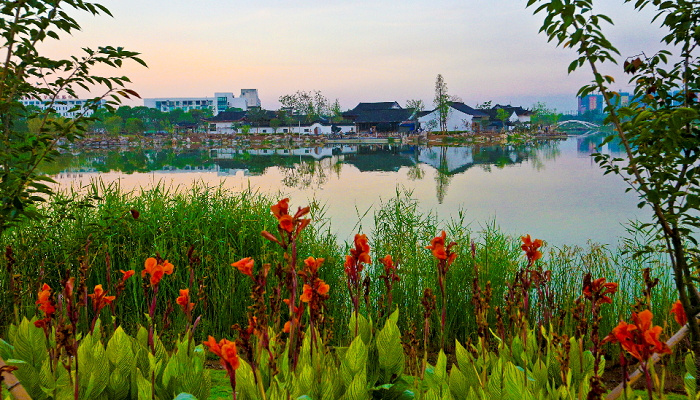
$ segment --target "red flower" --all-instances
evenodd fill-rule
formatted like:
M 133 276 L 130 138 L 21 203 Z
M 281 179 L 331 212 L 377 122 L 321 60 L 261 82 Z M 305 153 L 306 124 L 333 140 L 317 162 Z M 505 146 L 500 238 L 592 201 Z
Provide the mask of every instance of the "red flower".
M 231 374 L 240 367 L 240 363 L 237 352 L 235 342 L 228 341 L 227 339 L 222 339 L 217 345 L 215 338 L 211 336 L 209 336 L 207 341 L 202 343 L 210 349 L 213 353 L 220 357 L 222 364 L 227 371 L 227 375 Z
M 605 278 L 601 278 L 591 281 L 590 273 L 585 275 L 584 280 L 583 294 L 586 298 L 599 304 L 607 303 L 608 304 L 612 304 L 612 299 L 608 295 L 614 295 L 618 288 L 618 284 L 613 282 L 607 283 Z
M 178 305 L 180 305 L 183 310 L 183 312 L 189 315 L 193 308 L 194 304 L 190 302 L 189 293 L 189 289 L 180 289 L 180 295 L 177 299 L 176 301 Z
M 160 280 L 163 278 L 164 274 L 171 275 L 174 270 L 174 265 L 165 260 L 160 264 L 156 259 L 151 257 L 145 261 L 145 267 L 142 273 L 142 278 L 145 278 L 146 274 L 150 275 L 150 280 L 151 286 L 155 286 L 159 284 Z
M 254 277 L 252 273 L 252 271 L 254 264 L 254 260 L 250 257 L 246 257 L 230 265 L 234 267 L 235 267 L 241 272 L 249 276 L 254 279 Z
M 92 299 L 93 303 L 93 308 L 97 314 L 105 306 L 112 303 L 112 301 L 117 297 L 113 296 L 106 296 L 101 284 L 95 286 L 93 294 L 87 294 Z
M 622 320 L 618 325 L 603 341 L 603 343 L 611 342 L 614 343 L 620 343 L 621 347 L 635 358 L 641 362 L 647 362 L 649 358 L 655 353 L 664 354 L 670 354 L 671 350 L 666 343 L 659 340 L 662 329 L 660 326 L 653 326 L 652 323 L 653 314 L 648 309 L 638 314 L 634 313 L 632 315 L 633 324 L 628 324 Z
M 135 274 L 135 271 L 133 270 L 126 271 L 122 270 L 119 271 L 123 274 L 123 276 L 122 280 L 125 281 Z
M 523 243 L 521 247 L 526 253 L 526 255 L 531 265 L 536 261 L 542 257 L 542 253 L 538 250 L 543 244 L 542 240 L 538 239 L 532 241 L 529 234 L 526 236 L 522 236 L 521 239 Z
M 684 326 L 687 324 L 687 318 L 683 307 L 679 299 L 674 304 L 672 308 L 670 314 L 674 314 L 674 318 L 679 325 Z
M 271 211 L 275 217 L 279 220 L 283 216 L 288 215 L 289 202 L 289 198 L 287 198 L 280 200 L 276 205 L 271 206 Z

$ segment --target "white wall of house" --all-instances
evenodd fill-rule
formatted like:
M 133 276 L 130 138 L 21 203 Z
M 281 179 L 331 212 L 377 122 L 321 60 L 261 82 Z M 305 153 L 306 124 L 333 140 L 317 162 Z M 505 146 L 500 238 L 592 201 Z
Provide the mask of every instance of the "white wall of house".
M 473 116 L 471 114 L 467 114 L 451 107 L 449 109 L 447 121 L 447 131 L 471 131 L 472 129 Z M 439 118 L 439 114 L 438 110 L 434 110 L 433 112 L 417 119 L 422 129 L 429 132 L 440 130 Z M 435 123 L 430 124 L 434 119 Z

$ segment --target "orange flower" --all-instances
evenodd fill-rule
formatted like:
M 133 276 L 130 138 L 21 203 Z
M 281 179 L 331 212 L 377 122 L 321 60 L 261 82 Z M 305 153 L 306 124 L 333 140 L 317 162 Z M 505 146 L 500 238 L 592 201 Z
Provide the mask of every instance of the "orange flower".
M 543 244 L 542 240 L 538 239 L 532 241 L 532 240 L 529 234 L 526 236 L 522 236 L 521 239 L 523 243 L 521 247 L 526 253 L 526 255 L 531 265 L 533 263 L 542 257 L 542 253 L 538 250 Z
M 230 265 L 234 267 L 235 267 L 241 272 L 253 278 L 252 270 L 254 265 L 254 260 L 250 257 L 246 257 Z
M 209 336 L 207 341 L 202 343 L 210 349 L 213 353 L 220 357 L 222 364 L 226 370 L 228 375 L 232 373 L 239 368 L 240 364 L 235 343 L 227 340 L 228 339 L 222 339 L 217 345 L 215 338 L 211 336 Z
M 660 326 L 653 326 L 652 322 L 653 316 L 650 310 L 645 310 L 638 314 L 633 312 L 632 317 L 634 324 L 628 324 L 621 320 L 617 327 L 604 339 L 603 343 L 611 342 L 614 343 L 620 343 L 621 347 L 635 358 L 641 362 L 647 362 L 649 358 L 655 353 L 664 354 L 670 354 L 671 350 L 666 343 L 659 340 L 662 329 Z
M 290 333 L 291 329 L 291 322 L 289 321 L 287 321 L 284 326 L 283 331 L 285 333 Z
M 55 308 L 51 299 L 51 289 L 48 284 L 44 284 L 42 288 L 38 294 L 38 298 L 35 304 L 40 305 L 39 308 L 44 314 L 44 319 L 38 320 L 34 322 L 34 325 L 39 328 L 43 328 L 47 326 L 52 317 L 53 313 L 55 312 Z
M 280 200 L 276 205 L 271 206 L 271 211 L 275 217 L 279 220 L 283 217 L 282 216 L 288 215 L 289 202 L 289 198 L 287 198 Z
M 194 305 L 194 303 L 190 303 L 189 293 L 189 289 L 180 289 L 180 295 L 177 299 L 176 301 L 178 305 L 180 305 L 183 310 L 183 312 L 189 315 L 189 314 L 192 310 Z
M 394 265 L 391 255 L 388 255 L 381 259 L 380 258 L 381 263 L 387 268 L 389 269 L 393 269 L 395 268 Z
M 284 230 L 291 233 L 294 229 L 293 219 L 292 216 L 288 215 L 283 215 L 279 220 L 280 227 Z
M 300 298 L 300 301 L 308 303 L 312 301 L 316 293 L 317 294 L 322 295 L 326 295 L 329 291 L 330 286 L 320 279 L 316 278 L 313 285 L 313 288 L 307 284 L 304 284 L 303 288 L 303 292 Z
M 324 263 L 325 259 L 323 258 L 319 258 L 315 259 L 314 257 L 308 257 L 304 262 L 305 264 L 309 269 L 312 274 L 315 274 L 318 270 L 319 267 Z
M 670 314 L 674 314 L 674 318 L 679 325 L 684 326 L 687 324 L 687 318 L 683 307 L 679 299 L 674 304 L 672 308 Z
M 445 245 L 446 235 L 445 231 L 442 231 L 441 235 L 436 237 L 431 240 L 431 244 L 425 248 L 431 250 L 434 257 L 440 260 L 445 260 L 448 258 L 447 253 L 445 249 Z
M 95 286 L 93 294 L 87 294 L 92 299 L 93 303 L 93 308 L 97 314 L 105 306 L 112 303 L 112 301 L 117 297 L 113 296 L 106 296 L 101 284 Z
M 123 274 L 123 276 L 122 280 L 125 281 L 135 274 L 135 271 L 133 270 L 126 271 L 122 270 L 119 271 Z
M 174 270 L 174 266 L 165 259 L 161 265 L 155 258 L 151 257 L 145 261 L 144 271 L 143 269 L 142 274 L 142 278 L 145 278 L 146 274 L 150 275 L 150 280 L 151 286 L 156 286 L 160 281 L 163 278 L 164 274 L 171 275 Z

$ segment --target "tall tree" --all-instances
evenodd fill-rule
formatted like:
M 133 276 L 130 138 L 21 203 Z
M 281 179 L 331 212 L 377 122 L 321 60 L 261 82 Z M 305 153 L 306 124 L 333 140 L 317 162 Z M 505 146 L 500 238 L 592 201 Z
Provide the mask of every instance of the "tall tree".
M 447 86 L 442 75 L 438 73 L 436 80 L 435 86 L 434 105 L 438 114 L 438 120 L 441 132 L 444 134 L 447 129 L 447 121 L 450 109 L 450 95 L 449 97 Z
M 647 246 L 639 250 L 641 254 L 662 250 L 668 253 L 680 302 L 685 313 L 692 338 L 696 369 L 700 369 L 700 325 L 695 317 L 700 311 L 700 294 L 697 289 L 699 263 L 697 234 L 700 224 L 700 157 L 699 135 L 700 103 L 696 95 L 700 90 L 700 49 L 697 44 L 700 33 L 700 4 L 696 1 L 629 1 L 637 11 L 650 7 L 656 7 L 654 21 L 659 21 L 664 35 L 662 42 L 669 47 L 650 56 L 643 52 L 628 58 L 623 65 L 623 71 L 631 75 L 635 96 L 628 106 L 618 107 L 615 101 L 616 94 L 610 87 L 615 79 L 600 72 L 603 62 L 617 64 L 620 53 L 603 33 L 603 22 L 613 24 L 610 18 L 601 14 L 595 14 L 592 0 L 579 0 L 563 4 L 561 0 L 528 0 L 528 6 L 536 5 L 536 13 L 546 13 L 540 32 L 546 32 L 549 40 L 576 51 L 578 57 L 569 65 L 569 73 L 586 65 L 594 76 L 590 83 L 580 89 L 578 95 L 582 97 L 595 91 L 601 93 L 605 103 L 606 121 L 614 126 L 615 134 L 608 137 L 603 143 L 619 138 L 627 157 L 626 161 L 603 154 L 597 154 L 596 159 L 606 172 L 620 175 L 640 197 L 639 207 L 651 208 L 654 223 L 644 225 L 654 233 L 659 242 L 657 247 Z M 594 388 L 604 392 L 599 382 L 592 382 L 599 386 Z M 699 374 L 694 383 L 698 384 Z
M 423 101 L 424 100 L 416 99 L 411 99 L 406 101 L 405 108 L 408 109 L 413 109 L 415 113 L 420 112 L 425 110 L 425 105 Z

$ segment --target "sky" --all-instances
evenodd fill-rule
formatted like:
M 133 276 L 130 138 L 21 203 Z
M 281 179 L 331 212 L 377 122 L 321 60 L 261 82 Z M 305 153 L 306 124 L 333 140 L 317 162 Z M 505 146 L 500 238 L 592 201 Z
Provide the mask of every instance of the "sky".
M 102 4 L 111 10 L 114 17 L 74 13 L 83 30 L 45 45 L 43 50 L 54 57 L 80 53 L 80 48 L 113 45 L 140 52 L 148 68 L 130 62 L 120 70 L 103 72 L 128 76 L 141 97 L 212 97 L 215 92 L 232 92 L 238 97 L 240 89 L 257 88 L 264 109 L 278 109 L 280 96 L 298 91 L 319 90 L 332 101 L 338 98 L 343 109 L 351 109 L 360 101 L 397 101 L 403 106 L 408 99 L 422 99 L 431 110 L 436 76 L 442 73 L 450 94 L 458 96 L 471 106 L 485 101 L 529 107 L 540 100 L 561 112 L 576 110 L 576 90 L 592 79 L 588 68 L 567 75 L 567 67 L 574 58 L 572 51 L 558 48 L 538 31 L 544 17 L 525 8 L 527 0 L 406 0 L 401 2 L 384 0 L 258 0 L 245 2 L 217 0 L 102 0 Z M 649 55 L 661 48 L 660 41 L 663 34 L 657 23 L 651 24 L 652 10 L 636 11 L 622 0 L 597 0 L 596 11 L 611 16 L 616 26 L 606 27 L 605 32 L 624 57 L 645 51 Z M 617 78 L 614 88 L 628 91 L 627 80 L 621 73 L 622 66 L 602 69 Z

